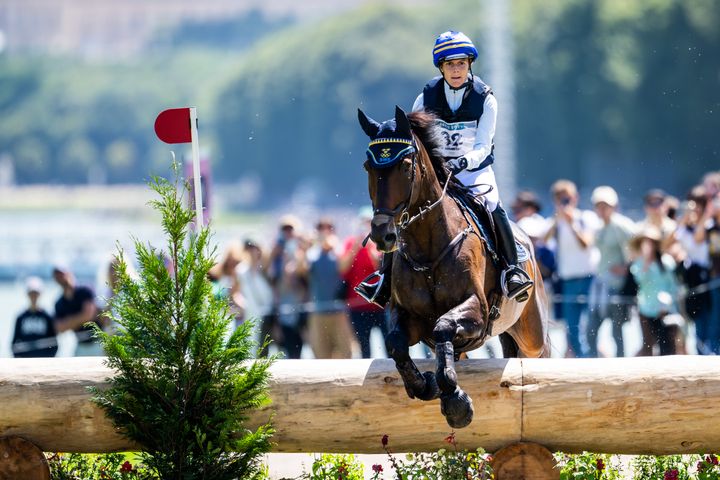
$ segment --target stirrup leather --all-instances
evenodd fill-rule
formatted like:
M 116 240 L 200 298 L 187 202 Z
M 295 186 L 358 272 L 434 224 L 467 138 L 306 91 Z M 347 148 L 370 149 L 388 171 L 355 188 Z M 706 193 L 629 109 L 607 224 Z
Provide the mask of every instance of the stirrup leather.
M 354 287 L 354 291 L 365 300 L 369 303 L 377 304 L 376 299 L 381 289 L 386 274 L 376 271 L 367 276 L 364 280 Z
M 532 287 L 534 283 L 526 271 L 516 265 L 511 265 L 502 271 L 500 277 L 501 288 L 505 296 L 510 299 L 513 299 L 526 292 Z M 507 276 L 514 273 L 517 274 L 525 279 L 525 282 L 513 292 L 508 292 L 507 281 Z

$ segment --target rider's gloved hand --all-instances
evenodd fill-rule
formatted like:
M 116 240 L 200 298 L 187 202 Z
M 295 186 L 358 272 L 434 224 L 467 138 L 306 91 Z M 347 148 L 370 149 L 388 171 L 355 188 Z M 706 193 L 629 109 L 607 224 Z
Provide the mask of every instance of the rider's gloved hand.
M 452 159 L 446 162 L 446 165 L 453 174 L 457 174 L 468 167 L 468 160 L 462 156 L 457 158 Z

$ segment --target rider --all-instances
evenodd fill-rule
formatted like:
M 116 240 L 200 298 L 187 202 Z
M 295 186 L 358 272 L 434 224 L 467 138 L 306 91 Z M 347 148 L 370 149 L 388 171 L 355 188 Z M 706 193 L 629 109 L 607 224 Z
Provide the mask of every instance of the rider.
M 435 114 L 438 118 L 437 124 L 443 139 L 441 153 L 446 159 L 446 166 L 473 193 L 481 197 L 492 217 L 496 227 L 499 251 L 504 267 L 501 277 L 503 293 L 509 298 L 524 301 L 528 296 L 523 294 L 534 284 L 529 276 L 518 264 L 518 258 L 513 232 L 507 215 L 501 205 L 492 165 L 494 161 L 494 148 L 493 139 L 496 126 L 497 102 L 489 86 L 472 73 L 471 65 L 478 55 L 478 51 L 470 39 L 461 32 L 447 31 L 437 37 L 433 51 L 433 62 L 442 74 L 429 81 L 413 104 L 413 111 L 425 110 Z M 369 277 L 355 289 L 369 301 L 384 305 L 390 297 L 389 253 L 384 260 L 384 276 L 379 273 L 373 278 Z

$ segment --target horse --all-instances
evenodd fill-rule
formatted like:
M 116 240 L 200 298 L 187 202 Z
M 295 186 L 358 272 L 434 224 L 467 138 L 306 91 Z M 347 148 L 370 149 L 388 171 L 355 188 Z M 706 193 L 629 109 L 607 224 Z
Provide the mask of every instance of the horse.
M 534 282 L 526 301 L 509 300 L 502 295 L 498 276 L 499 270 L 489 256 L 488 243 L 455 195 L 448 195 L 448 184 L 459 186 L 444 165 L 444 159 L 436 153 L 440 144 L 435 128 L 436 116 L 423 112 L 406 113 L 397 106 L 394 119 L 379 123 L 358 110 L 359 124 L 370 139 L 364 168 L 367 172 L 369 194 L 374 211 L 369 237 L 384 254 L 392 253 L 390 314 L 391 326 L 385 341 L 388 353 L 395 363 L 409 397 L 427 401 L 440 397 L 442 414 L 453 429 L 470 425 L 473 415 L 472 399 L 458 386 L 455 364 L 462 354 L 481 347 L 488 337 L 499 335 L 504 357 L 548 357 L 550 353 L 547 304 L 539 268 L 529 238 L 514 224 L 514 234 L 526 252 L 522 266 Z M 437 371 L 421 373 L 409 354 L 409 347 L 421 341 L 435 350 Z

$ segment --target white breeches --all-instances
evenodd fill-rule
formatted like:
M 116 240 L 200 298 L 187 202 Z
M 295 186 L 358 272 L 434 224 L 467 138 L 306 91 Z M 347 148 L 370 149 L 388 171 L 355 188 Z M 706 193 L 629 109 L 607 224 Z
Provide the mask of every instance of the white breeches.
M 494 173 L 491 165 L 477 171 L 471 171 L 464 170 L 457 175 L 458 180 L 463 184 L 469 187 L 473 193 L 480 194 L 486 193 L 481 197 L 489 211 L 492 212 L 496 209 L 500 202 L 499 195 Z

